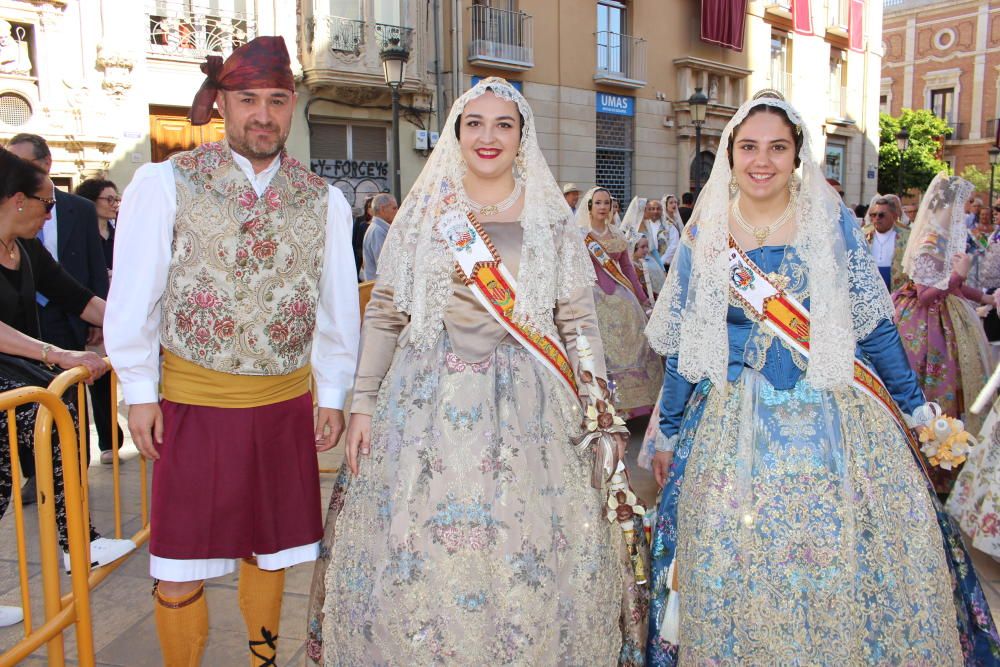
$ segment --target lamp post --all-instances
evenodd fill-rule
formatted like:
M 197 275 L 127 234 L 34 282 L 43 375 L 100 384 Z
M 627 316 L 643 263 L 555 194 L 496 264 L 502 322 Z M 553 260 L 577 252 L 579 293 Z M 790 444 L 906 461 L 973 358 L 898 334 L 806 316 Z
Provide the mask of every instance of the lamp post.
M 696 199 L 700 191 L 702 170 L 701 167 L 701 128 L 705 120 L 708 102 L 708 97 L 702 93 L 702 87 L 696 87 L 694 92 L 688 100 L 689 109 L 692 123 L 695 127 L 695 146 L 696 150 L 695 165 L 695 190 L 694 192 Z
M 1000 161 L 1000 147 L 993 145 L 988 151 L 990 167 L 990 176 L 989 197 L 988 202 L 990 213 L 990 221 L 993 222 L 994 190 L 994 175 L 996 167 Z
M 386 85 L 391 89 L 392 99 L 392 149 L 393 193 L 397 201 L 401 203 L 400 166 L 399 113 L 400 96 L 399 91 L 405 79 L 405 73 L 409 52 L 402 43 L 401 39 L 395 38 L 387 41 L 380 53 Z
M 900 160 L 898 174 L 898 193 L 901 199 L 904 193 L 903 182 L 904 169 L 903 164 L 903 158 L 908 146 L 909 138 L 909 132 L 904 126 L 896 135 L 897 146 L 900 154 Z

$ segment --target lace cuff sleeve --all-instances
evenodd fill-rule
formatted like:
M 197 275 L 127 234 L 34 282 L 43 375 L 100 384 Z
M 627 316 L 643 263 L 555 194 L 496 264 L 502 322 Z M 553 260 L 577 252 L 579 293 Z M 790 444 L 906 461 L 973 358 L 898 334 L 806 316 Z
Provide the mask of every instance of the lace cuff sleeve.
M 654 442 L 654 448 L 656 452 L 671 452 L 675 451 L 676 445 L 679 439 L 679 433 L 669 437 L 665 436 L 662 431 L 658 431 L 657 436 Z
M 920 406 L 913 410 L 912 414 L 904 414 L 904 418 L 908 427 L 912 429 L 922 426 L 926 426 L 941 414 L 941 410 L 937 403 L 928 402 Z

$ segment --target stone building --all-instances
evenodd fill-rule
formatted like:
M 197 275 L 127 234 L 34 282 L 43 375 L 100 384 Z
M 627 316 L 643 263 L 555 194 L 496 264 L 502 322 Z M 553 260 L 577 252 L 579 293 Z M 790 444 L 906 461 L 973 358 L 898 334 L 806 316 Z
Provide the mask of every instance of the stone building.
M 874 0 L 765 0 L 679 0 L 667 3 L 660 0 L 0 0 L 0 73 L 0 141 L 24 130 L 47 136 L 55 152 L 54 176 L 67 187 L 90 175 L 105 173 L 124 188 L 138 166 L 222 135 L 222 120 L 193 129 L 184 118 L 203 76 L 199 67 L 207 54 L 223 55 L 257 35 L 282 35 L 288 43 L 298 83 L 296 118 L 288 150 L 343 190 L 358 209 L 366 194 L 391 188 L 391 99 L 378 55 L 386 45 L 405 46 L 410 54 L 401 96 L 400 167 L 403 193 L 412 183 L 435 142 L 450 103 L 480 77 L 500 74 L 519 85 L 537 113 L 541 143 L 557 179 L 584 187 L 601 183 L 623 198 L 692 190 L 699 164 L 703 183 L 717 154 L 720 131 L 742 101 L 762 87 L 782 90 L 803 112 L 818 141 L 829 175 L 844 186 L 848 202 L 865 201 L 873 194 L 877 159 L 877 109 L 882 7 Z M 702 24 L 702 4 L 727 7 L 743 22 L 735 34 L 721 39 Z M 697 87 L 710 97 L 698 160 L 688 102 Z
M 351 202 L 369 192 L 389 189 L 389 90 L 384 82 L 378 49 L 389 39 L 405 39 L 412 49 L 402 98 L 401 136 L 412 145 L 415 127 L 430 127 L 431 107 L 426 49 L 434 49 L 429 35 L 412 29 L 426 20 L 423 3 L 404 0 L 359 0 L 329 3 L 331 7 L 354 8 L 344 19 L 336 19 L 318 3 L 289 0 L 0 0 L 0 142 L 23 130 L 47 137 L 54 154 L 53 176 L 61 186 L 71 188 L 90 175 L 106 174 L 123 189 L 138 166 L 223 136 L 222 119 L 196 129 L 185 120 L 191 100 L 203 80 L 200 66 L 209 54 L 224 56 L 256 35 L 281 35 L 286 39 L 298 85 L 295 121 L 288 143 L 288 151 L 343 189 Z M 410 149 L 402 152 L 403 190 L 419 171 L 424 156 Z
M 883 60 L 880 99 L 881 109 L 896 116 L 903 108 L 930 109 L 952 127 L 951 135 L 943 142 L 942 157 L 958 175 L 970 164 L 988 172 L 988 148 L 997 141 L 997 119 L 1000 115 L 1000 2 L 988 0 L 885 0 L 883 27 Z

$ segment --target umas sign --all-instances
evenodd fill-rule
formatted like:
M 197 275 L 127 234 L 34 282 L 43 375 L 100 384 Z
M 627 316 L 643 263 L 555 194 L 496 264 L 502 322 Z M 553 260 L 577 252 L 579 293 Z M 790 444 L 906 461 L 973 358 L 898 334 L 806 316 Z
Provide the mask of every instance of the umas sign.
M 310 165 L 311 171 L 327 180 L 330 184 L 342 190 L 348 202 L 353 208 L 356 215 L 360 213 L 366 197 L 381 192 L 388 192 L 389 163 L 385 161 L 370 161 L 323 159 L 312 159 Z
M 596 92 L 596 109 L 598 113 L 602 113 L 625 116 L 634 116 L 635 109 L 634 105 L 635 101 L 633 97 L 610 94 L 608 93 Z

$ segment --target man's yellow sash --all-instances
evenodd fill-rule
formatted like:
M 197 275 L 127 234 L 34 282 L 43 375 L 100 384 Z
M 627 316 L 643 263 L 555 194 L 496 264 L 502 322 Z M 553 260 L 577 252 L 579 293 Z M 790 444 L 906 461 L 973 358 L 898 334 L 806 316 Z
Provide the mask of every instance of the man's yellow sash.
M 565 350 L 558 339 L 548 336 L 525 324 L 514 321 L 512 316 L 516 300 L 516 280 L 503 263 L 492 242 L 471 212 L 463 214 L 455 205 L 454 195 L 449 195 L 445 201 L 446 207 L 439 220 L 438 228 L 453 254 L 457 268 L 464 282 L 486 309 L 503 328 L 555 375 L 576 400 L 578 394 L 574 373 Z
M 808 358 L 810 354 L 809 338 L 810 322 L 808 310 L 794 298 L 775 286 L 763 271 L 739 248 L 734 239 L 730 236 L 729 243 L 730 293 L 744 308 L 748 315 L 767 326 L 793 349 Z M 862 392 L 872 398 L 892 417 L 904 434 L 926 474 L 927 469 L 916 438 L 907 425 L 901 412 L 882 381 L 867 365 L 855 358 L 853 385 Z
M 635 294 L 635 290 L 630 280 L 623 274 L 619 265 L 610 255 L 600 242 L 589 231 L 584 239 L 589 252 L 603 269 L 617 282 Z

